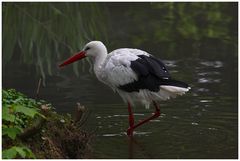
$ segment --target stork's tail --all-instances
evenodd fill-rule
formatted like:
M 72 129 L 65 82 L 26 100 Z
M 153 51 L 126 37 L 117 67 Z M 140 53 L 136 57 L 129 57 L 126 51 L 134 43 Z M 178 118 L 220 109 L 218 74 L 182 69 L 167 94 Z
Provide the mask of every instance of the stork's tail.
M 191 89 L 188 84 L 187 84 L 183 82 L 171 79 L 168 79 L 164 80 L 160 87 L 160 88 L 172 93 L 179 95 L 185 94 L 185 92 L 189 91 Z
M 174 98 L 178 95 L 182 95 L 189 91 L 191 89 L 188 84 L 187 84 L 183 82 L 171 79 L 165 79 L 161 81 L 160 90 L 158 93 L 158 95 L 162 100 L 166 100 L 172 97 Z

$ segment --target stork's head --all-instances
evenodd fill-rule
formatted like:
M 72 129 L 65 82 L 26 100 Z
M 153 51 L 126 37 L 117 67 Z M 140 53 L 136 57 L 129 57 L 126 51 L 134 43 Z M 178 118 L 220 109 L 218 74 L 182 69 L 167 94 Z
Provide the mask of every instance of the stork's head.
M 98 57 L 100 57 L 106 54 L 107 54 L 107 50 L 104 44 L 100 41 L 92 41 L 88 43 L 84 46 L 83 50 L 77 53 L 76 54 L 69 58 L 61 64 L 60 63 L 59 67 L 63 67 L 64 66 L 72 63 L 78 60 L 82 59 L 86 57 L 88 57 L 96 59 Z

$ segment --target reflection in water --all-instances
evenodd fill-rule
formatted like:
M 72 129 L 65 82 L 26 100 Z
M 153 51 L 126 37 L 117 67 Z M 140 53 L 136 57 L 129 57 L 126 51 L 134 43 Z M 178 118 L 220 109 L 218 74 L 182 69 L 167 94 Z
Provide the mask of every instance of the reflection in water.
M 112 137 L 117 136 L 121 136 L 121 134 L 104 134 L 101 136 Z
M 129 139 L 129 149 L 128 147 L 129 151 L 129 157 L 127 158 L 132 159 L 134 158 L 133 153 L 134 153 L 133 148 L 134 148 L 133 145 L 133 136 L 130 136 Z
M 198 81 L 198 83 L 220 83 L 220 79 L 216 79 L 206 78 L 199 78 Z
M 200 64 L 208 67 L 218 68 L 223 67 L 223 63 L 220 61 L 204 61 L 200 62 Z
M 144 158 L 152 159 L 153 158 L 150 153 L 147 153 L 149 152 L 145 149 L 143 144 L 139 143 L 135 137 L 131 136 L 132 137 L 128 137 L 129 145 L 129 157 L 127 158 L 131 159 L 135 158 L 134 155 L 135 151 L 138 150 L 139 150 L 141 154 L 145 156 Z
M 99 83 L 90 73 L 83 73 L 80 78 L 65 76 L 49 78 L 47 82 L 47 86 L 40 91 L 40 97 L 53 103 L 59 112 L 65 113 L 66 112 L 71 113 L 75 110 L 76 102 L 79 102 L 87 107 L 91 114 L 84 128 L 90 131 L 97 129 L 95 138 L 92 145 L 94 150 L 92 158 L 166 158 L 170 159 L 183 158 L 237 158 L 238 119 L 237 106 L 237 82 L 232 80 L 237 80 L 237 73 L 231 73 L 230 76 L 228 71 L 233 71 L 232 66 L 226 65 L 233 62 L 211 61 L 187 60 L 182 61 L 168 60 L 163 62 L 165 62 L 173 76 L 189 83 L 192 88 L 188 94 L 162 103 L 161 108 L 162 113 L 160 117 L 152 121 L 141 127 L 137 128 L 134 137 L 130 139 L 126 136 L 126 130 L 128 127 L 128 113 L 126 107 L 118 95 L 113 94 L 112 90 Z M 13 87 L 29 95 L 35 93 L 28 90 L 32 88 L 26 88 L 26 84 L 31 85 L 31 80 L 21 81 L 24 72 L 12 74 L 14 67 L 3 73 L 3 88 Z M 147 110 L 142 107 L 135 107 L 134 110 L 136 120 L 140 120 L 151 113 L 153 109 Z M 35 87 L 37 83 L 37 79 L 32 86 Z M 194 64 L 189 67 L 183 64 Z

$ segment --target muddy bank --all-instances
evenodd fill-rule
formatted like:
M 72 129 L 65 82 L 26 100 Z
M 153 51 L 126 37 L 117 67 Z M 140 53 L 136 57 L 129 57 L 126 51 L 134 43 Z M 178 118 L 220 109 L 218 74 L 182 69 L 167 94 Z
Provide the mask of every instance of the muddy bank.
M 54 158 L 58 159 L 65 158 L 63 159 L 70 158 L 72 159 L 77 158 L 89 158 L 91 153 L 91 149 L 90 142 L 93 135 L 88 133 L 81 128 L 84 120 L 83 118 L 78 121 L 73 120 L 72 116 L 68 115 L 63 116 L 58 114 L 54 112 L 49 112 L 47 115 L 47 119 L 45 122 L 45 124 L 41 130 L 41 132 L 34 137 L 27 139 L 26 143 L 30 148 L 36 156 L 36 158 Z
M 3 134 L 2 136 L 3 158 L 26 158 L 49 159 L 61 159 L 90 158 L 92 150 L 90 145 L 93 135 L 85 131 L 83 127 L 88 117 L 88 113 L 84 106 L 76 105 L 76 111 L 74 111 L 74 116 L 69 114 L 63 115 L 56 113 L 53 107 L 45 102 L 39 102 L 33 99 L 29 99 L 24 95 L 14 90 L 7 90 L 3 92 Z M 11 116 L 14 120 L 9 120 L 7 116 Z M 15 131 L 12 129 L 19 129 L 19 131 Z

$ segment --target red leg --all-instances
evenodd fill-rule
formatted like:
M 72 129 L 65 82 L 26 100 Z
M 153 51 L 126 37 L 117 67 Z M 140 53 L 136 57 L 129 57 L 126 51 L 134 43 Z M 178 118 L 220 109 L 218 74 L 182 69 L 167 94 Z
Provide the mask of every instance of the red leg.
M 146 120 L 141 121 L 137 124 L 135 125 L 131 124 L 127 132 L 128 135 L 132 136 L 133 130 L 143 124 L 147 122 L 160 116 L 160 109 L 156 102 L 154 100 L 153 103 L 155 107 L 156 110 L 154 114 L 148 118 L 144 119 Z M 130 119 L 131 121 L 130 116 L 130 111 L 129 114 L 129 125 L 130 123 Z M 132 119 L 133 117 L 132 111 L 131 110 Z M 130 110 L 131 109 L 130 105 L 129 107 L 128 105 L 128 110 L 130 106 Z M 134 119 L 133 122 L 134 124 Z
M 156 114 L 158 118 L 160 115 L 160 108 L 158 104 L 154 101 L 153 102 L 154 106 L 156 111 L 155 112 L 155 116 Z
M 134 118 L 130 103 L 128 101 L 128 105 L 129 119 L 129 127 L 127 131 L 127 135 L 130 136 L 134 135 L 133 134 L 133 131 L 134 127 L 133 129 L 134 123 Z

